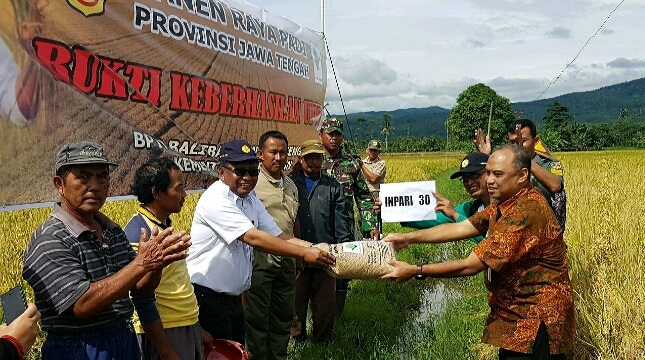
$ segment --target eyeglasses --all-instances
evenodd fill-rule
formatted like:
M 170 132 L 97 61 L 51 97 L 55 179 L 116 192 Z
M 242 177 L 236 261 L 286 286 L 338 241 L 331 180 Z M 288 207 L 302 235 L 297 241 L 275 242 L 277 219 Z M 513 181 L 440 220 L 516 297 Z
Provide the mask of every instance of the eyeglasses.
M 254 169 L 244 168 L 231 168 L 224 166 L 224 168 L 232 172 L 237 176 L 242 177 L 246 175 L 247 174 L 251 176 L 252 177 L 257 177 L 259 174 L 259 169 L 255 168 Z
M 476 173 L 471 173 L 466 175 L 462 175 L 461 179 L 464 183 L 469 181 L 470 180 L 479 180 L 484 173 L 485 172 L 474 172 Z

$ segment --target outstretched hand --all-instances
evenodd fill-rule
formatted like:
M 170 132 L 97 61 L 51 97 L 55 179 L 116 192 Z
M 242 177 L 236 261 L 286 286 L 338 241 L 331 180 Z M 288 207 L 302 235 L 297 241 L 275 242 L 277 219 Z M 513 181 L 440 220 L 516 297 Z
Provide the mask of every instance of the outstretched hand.
M 336 261 L 335 257 L 329 253 L 321 250 L 316 247 L 309 247 L 305 252 L 303 259 L 307 262 L 311 264 L 315 264 L 321 266 L 331 266 L 335 265 Z
M 190 240 L 190 235 L 187 235 L 185 231 L 181 231 L 173 233 L 174 229 L 170 227 L 160 232 L 156 226 L 151 233 L 150 238 L 148 238 L 146 230 L 142 228 L 141 233 L 138 250 L 137 259 L 148 271 L 155 271 L 160 269 L 175 261 L 184 259 L 188 256 L 184 251 L 191 245 Z
M 411 265 L 405 262 L 401 261 L 391 261 L 388 263 L 396 268 L 392 272 L 382 276 L 381 279 L 390 279 L 394 280 L 398 282 L 403 282 L 408 280 L 413 277 L 416 273 L 416 265 Z
M 405 234 L 399 233 L 390 233 L 382 240 L 384 241 L 392 243 L 396 251 L 405 248 L 410 245 L 410 242 L 406 239 Z
M 437 204 L 435 208 L 435 212 L 443 212 L 447 216 L 451 218 L 457 222 L 459 215 L 452 204 L 451 201 L 446 198 L 437 192 L 433 192 L 433 194 L 437 200 Z
M 490 155 L 492 150 L 490 139 L 490 135 L 489 134 L 484 137 L 483 132 L 481 128 L 478 128 L 475 132 L 475 138 L 474 142 L 478 152 L 483 153 L 487 155 Z

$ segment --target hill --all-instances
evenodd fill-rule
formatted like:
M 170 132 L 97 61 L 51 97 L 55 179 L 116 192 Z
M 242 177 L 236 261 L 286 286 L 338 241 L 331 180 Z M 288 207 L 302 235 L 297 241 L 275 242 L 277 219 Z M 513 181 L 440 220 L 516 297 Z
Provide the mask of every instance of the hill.
M 512 110 L 522 112 L 523 116 L 539 123 L 546 113 L 547 109 L 555 100 L 569 107 L 569 112 L 577 123 L 593 124 L 598 123 L 610 123 L 618 120 L 622 108 L 628 109 L 630 117 L 638 117 L 645 116 L 645 77 L 627 82 L 604 87 L 591 91 L 570 93 L 551 98 L 528 102 L 512 103 Z M 445 137 L 445 122 L 451 110 L 435 106 L 426 108 L 401 109 L 392 111 L 374 111 L 348 114 L 349 125 L 345 131 L 346 135 L 350 135 L 355 138 L 381 138 L 380 131 L 382 124 L 383 114 L 388 113 L 394 116 L 392 123 L 394 130 L 390 138 L 405 136 L 425 137 L 433 135 Z M 358 118 L 366 119 L 359 123 Z
M 556 101 L 568 106 L 570 115 L 574 116 L 576 122 L 588 124 L 612 122 L 618 120 L 622 108 L 628 109 L 631 116 L 641 116 L 645 108 L 645 77 L 627 82 L 604 87 L 591 91 L 571 93 L 548 99 L 526 102 L 513 103 L 512 106 L 514 111 L 522 111 L 525 117 L 534 120 L 541 120 L 544 116 L 549 105 Z

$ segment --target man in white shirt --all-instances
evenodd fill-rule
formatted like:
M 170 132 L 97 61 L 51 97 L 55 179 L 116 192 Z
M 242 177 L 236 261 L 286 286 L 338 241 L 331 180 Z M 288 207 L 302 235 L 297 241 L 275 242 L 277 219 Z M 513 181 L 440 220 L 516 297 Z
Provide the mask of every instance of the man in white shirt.
M 303 241 L 283 232 L 268 213 L 253 190 L 258 180 L 259 173 L 257 156 L 252 152 L 250 144 L 244 140 L 234 140 L 222 145 L 220 151 L 218 172 L 220 180 L 215 182 L 203 193 L 196 207 L 191 230 L 192 243 L 187 260 L 187 266 L 200 308 L 199 315 L 200 325 L 216 339 L 226 339 L 244 343 L 244 313 L 242 308 L 241 293 L 250 287 L 252 267 L 251 257 L 252 247 L 256 247 L 273 254 L 300 258 L 309 263 L 325 266 L 335 264 L 335 258 L 330 254 L 311 247 L 311 243 Z

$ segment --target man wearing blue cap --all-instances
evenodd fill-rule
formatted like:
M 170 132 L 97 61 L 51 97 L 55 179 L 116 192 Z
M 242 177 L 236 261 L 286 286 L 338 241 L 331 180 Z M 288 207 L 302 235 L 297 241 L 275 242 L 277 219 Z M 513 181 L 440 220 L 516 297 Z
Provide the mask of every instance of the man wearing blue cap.
M 159 317 L 153 303 L 147 300 L 159 283 L 163 267 L 175 261 L 185 259 L 184 250 L 190 246 L 190 237 L 183 231 L 174 233 L 172 226 L 162 231 L 157 228 L 152 230 L 149 239 L 146 230 L 140 229 L 139 248 L 136 254 L 121 228 L 99 211 L 105 202 L 110 188 L 110 166 L 118 165 L 109 161 L 101 146 L 92 142 L 80 141 L 65 145 L 58 154 L 54 184 L 61 196 L 61 202 L 55 204 L 52 214 L 34 233 L 24 255 L 23 277 L 34 290 L 36 304 L 42 315 L 42 329 L 49 334 L 42 348 L 42 359 L 111 360 L 127 360 L 140 358 L 138 343 L 132 327 L 133 303 L 140 315 L 150 321 Z
M 244 140 L 234 140 L 222 145 L 219 156 L 218 174 L 220 179 L 211 185 L 202 195 L 196 207 L 191 230 L 193 245 L 189 251 L 187 266 L 200 308 L 199 321 L 203 328 L 216 339 L 226 339 L 244 343 L 244 327 L 245 323 L 242 305 L 241 293 L 250 287 L 252 268 L 251 254 L 253 246 L 268 253 L 299 258 L 309 263 L 320 265 L 332 265 L 335 261 L 333 256 L 314 247 L 309 242 L 303 241 L 285 233 L 278 227 L 254 192 L 259 176 L 259 159 L 252 150 L 250 144 Z

